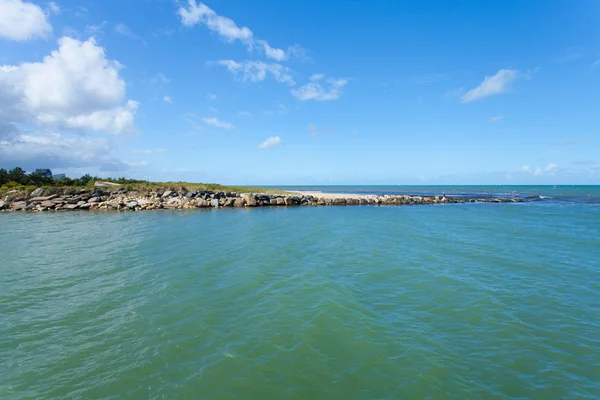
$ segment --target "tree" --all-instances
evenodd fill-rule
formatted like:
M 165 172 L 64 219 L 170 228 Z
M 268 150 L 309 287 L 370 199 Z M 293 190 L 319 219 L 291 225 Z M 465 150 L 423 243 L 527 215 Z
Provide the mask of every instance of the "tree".
M 8 182 L 8 174 L 7 170 L 2 168 L 1 170 L 0 168 L 0 186 L 2 186 Z
M 15 167 L 15 168 L 9 171 L 8 172 L 8 181 L 11 181 L 22 185 L 26 185 L 28 182 L 28 178 L 23 169 L 19 167 Z
M 85 186 L 93 179 L 91 175 L 87 174 L 85 174 L 79 178 L 80 184 L 83 186 Z

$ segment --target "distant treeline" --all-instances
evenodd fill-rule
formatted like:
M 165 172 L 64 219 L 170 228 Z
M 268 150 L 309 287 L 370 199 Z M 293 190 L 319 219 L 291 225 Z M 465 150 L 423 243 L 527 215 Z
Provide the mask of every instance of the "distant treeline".
M 27 174 L 26 171 L 19 167 L 10 170 L 0 169 L 0 186 L 7 186 L 11 187 L 24 186 L 54 186 L 58 187 L 73 186 L 83 187 L 87 186 L 95 181 L 105 181 L 123 184 L 143 183 L 147 181 L 128 179 L 124 177 L 116 179 L 112 178 L 104 178 L 94 177 L 88 174 L 83 175 L 79 178 L 72 179 L 67 177 L 56 179 L 37 173 L 33 173 Z

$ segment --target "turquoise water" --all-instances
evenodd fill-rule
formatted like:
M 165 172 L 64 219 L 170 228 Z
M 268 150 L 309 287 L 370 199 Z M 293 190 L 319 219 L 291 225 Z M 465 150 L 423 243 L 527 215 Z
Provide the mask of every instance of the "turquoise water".
M 519 204 L 478 204 L 402 207 L 337 207 L 160 211 L 132 213 L 16 213 L 0 215 L 0 399 L 14 399 L 582 399 L 600 398 L 600 206 L 552 201 Z

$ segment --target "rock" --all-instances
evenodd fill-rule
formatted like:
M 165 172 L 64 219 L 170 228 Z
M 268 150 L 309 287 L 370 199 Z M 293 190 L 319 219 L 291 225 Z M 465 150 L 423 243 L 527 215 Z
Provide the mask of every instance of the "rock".
M 0 200 L 0 210 L 3 210 L 6 206 L 6 202 L 2 200 Z
M 20 201 L 16 202 L 13 202 L 11 206 L 11 207 L 14 211 L 18 211 L 23 210 L 26 208 L 27 204 L 25 201 Z
M 215 198 L 211 200 L 211 203 L 212 207 L 216 207 L 215 208 L 219 207 L 219 199 L 217 198 Z
M 69 188 L 64 191 L 64 195 L 69 195 L 67 196 L 75 195 L 79 192 L 77 190 L 72 188 Z
M 91 203 L 99 203 L 101 201 L 100 197 L 92 197 L 86 202 Z
M 165 191 L 161 196 L 163 198 L 170 197 L 174 194 L 173 191 L 169 190 Z
M 239 208 L 244 207 L 245 203 L 245 199 L 243 198 L 236 198 L 233 204 L 234 207 Z
M 286 205 L 286 202 L 284 198 L 280 197 L 279 196 L 276 200 L 276 205 L 280 206 L 285 205 Z
M 131 201 L 126 204 L 126 207 L 132 209 L 138 206 L 139 203 L 136 201 Z
M 249 194 L 245 194 L 243 197 L 245 201 L 247 207 L 253 207 L 257 206 L 257 202 L 254 196 Z
M 186 198 L 191 199 L 195 197 L 197 193 L 197 191 L 192 191 L 187 193 Z
M 77 209 L 80 206 L 77 204 L 67 204 L 63 206 L 62 209 L 71 210 Z
M 229 198 L 226 198 L 224 203 L 223 206 L 226 207 L 231 207 L 233 206 L 236 199 L 231 197 L 227 197 Z
M 43 201 L 40 205 L 45 208 L 53 208 L 55 207 L 55 203 L 51 201 Z
M 30 193 L 31 198 L 32 197 L 38 197 L 43 196 L 46 190 L 47 189 L 42 188 L 38 188 L 34 190 Z
M 94 205 L 90 203 L 87 203 L 79 205 L 79 209 L 88 209 Z
M 36 201 L 44 201 L 51 200 L 57 197 L 58 196 L 54 194 L 54 195 L 47 196 L 43 197 L 34 197 L 29 200 L 33 202 Z

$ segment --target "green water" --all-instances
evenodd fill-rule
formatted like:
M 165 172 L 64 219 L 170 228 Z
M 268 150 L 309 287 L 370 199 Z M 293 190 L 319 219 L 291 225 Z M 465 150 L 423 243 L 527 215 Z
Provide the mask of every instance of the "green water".
M 600 398 L 600 206 L 548 203 L 521 204 L 484 204 L 402 207 L 338 207 L 176 211 L 129 213 L 0 214 L 0 399 L 533 399 L 587 399 Z

